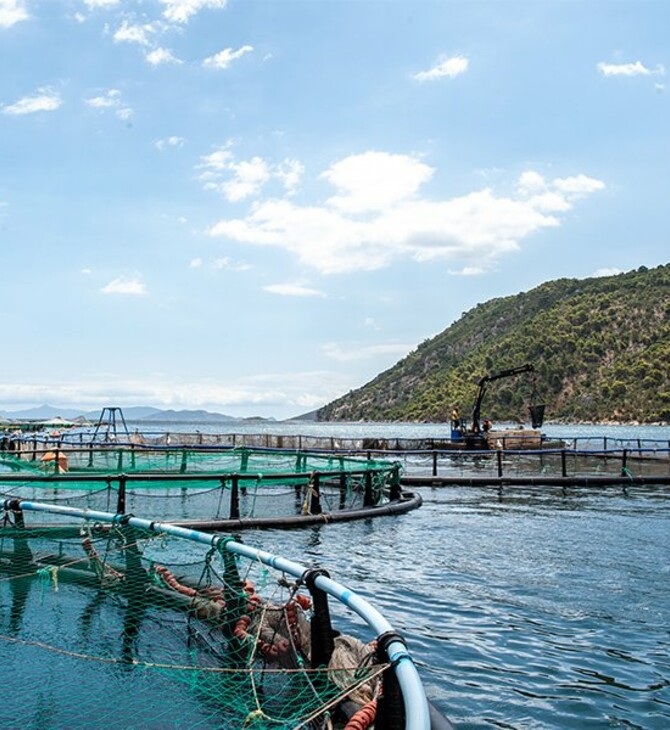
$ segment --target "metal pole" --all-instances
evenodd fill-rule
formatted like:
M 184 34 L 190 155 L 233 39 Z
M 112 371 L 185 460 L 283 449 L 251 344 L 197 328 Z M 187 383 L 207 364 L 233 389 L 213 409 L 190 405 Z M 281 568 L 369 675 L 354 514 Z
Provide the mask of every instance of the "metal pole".
M 229 519 L 239 519 L 240 515 L 239 496 L 239 477 L 234 474 L 232 478 Z M 222 480 L 222 488 L 224 488 L 224 484 Z

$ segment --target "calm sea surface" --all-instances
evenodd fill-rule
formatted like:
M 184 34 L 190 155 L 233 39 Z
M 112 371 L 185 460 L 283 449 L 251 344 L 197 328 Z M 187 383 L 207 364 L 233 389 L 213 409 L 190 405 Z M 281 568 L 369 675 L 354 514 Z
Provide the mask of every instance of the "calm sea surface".
M 566 495 L 558 488 L 541 491 L 508 490 L 504 493 L 460 487 L 422 488 L 423 508 L 406 515 L 292 531 L 246 532 L 244 541 L 300 561 L 315 561 L 373 602 L 406 637 L 417 661 L 431 701 L 460 728 L 670 728 L 670 469 L 667 488 L 601 492 L 594 488 Z M 224 428 L 235 432 L 418 438 L 444 435 L 445 425 L 413 424 L 319 424 L 298 422 L 233 424 Z M 670 440 L 670 427 L 548 425 L 542 431 L 552 437 L 598 437 Z M 201 424 L 200 431 L 222 431 L 221 425 Z
M 432 702 L 460 728 L 670 728 L 670 466 L 667 487 L 599 490 L 582 489 L 563 494 L 560 488 L 490 490 L 460 487 L 422 488 L 423 508 L 405 515 L 286 531 L 249 531 L 240 536 L 244 542 L 304 563 L 319 563 L 337 579 L 368 598 L 407 639 Z M 289 423 L 157 425 L 156 430 L 255 433 L 421 438 L 444 436 L 445 425 L 413 424 L 323 424 Z M 595 436 L 670 440 L 670 427 L 546 426 L 543 432 L 554 437 Z M 355 634 L 358 624 L 344 615 L 334 618 L 339 629 Z

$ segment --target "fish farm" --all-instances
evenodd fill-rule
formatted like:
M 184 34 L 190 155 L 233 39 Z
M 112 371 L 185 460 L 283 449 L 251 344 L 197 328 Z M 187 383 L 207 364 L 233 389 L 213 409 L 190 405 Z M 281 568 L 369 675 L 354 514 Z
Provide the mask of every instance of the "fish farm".
M 109 727 L 348 729 L 451 728 L 449 721 L 432 705 L 418 672 L 414 652 L 373 603 L 333 579 L 317 560 L 304 565 L 250 545 L 249 528 L 256 537 L 301 527 L 315 530 L 332 523 L 353 523 L 415 511 L 440 488 L 454 488 L 468 506 L 463 488 L 509 490 L 509 506 L 527 505 L 526 489 L 538 490 L 543 499 L 583 487 L 588 494 L 667 486 L 670 472 L 670 443 L 662 440 L 601 438 L 527 441 L 474 450 L 444 439 L 344 438 L 258 434 L 84 432 L 74 431 L 6 433 L 0 440 L 0 491 L 5 512 L 0 534 L 0 637 L 5 645 L 0 662 L 9 697 L 0 710 L 0 726 L 11 726 L 15 716 L 29 717 L 33 727 L 91 727 L 90 718 Z M 110 707 L 109 695 L 124 699 Z M 363 555 L 364 542 L 352 546 Z
M 403 639 L 375 608 L 317 567 L 308 567 L 248 546 L 232 538 L 134 517 L 67 506 L 7 499 L 0 543 L 0 613 L 3 627 L 0 660 L 4 690 L 0 721 L 5 728 L 21 717 L 21 725 L 39 727 L 104 727 L 295 728 L 368 727 L 373 718 L 380 728 L 429 728 L 431 712 L 419 676 Z M 35 517 L 79 522 L 79 535 L 66 538 L 30 525 Z M 358 616 L 357 632 L 363 639 L 333 629 L 332 605 Z
M 403 492 L 400 485 L 400 465 L 396 462 L 350 456 L 265 449 L 147 446 L 132 444 L 108 446 L 92 443 L 85 447 L 62 444 L 38 444 L 34 440 L 28 449 L 16 449 L 0 452 L 0 464 L 6 471 L 0 474 L 0 492 L 5 496 L 58 502 L 122 514 L 132 511 L 202 529 L 221 530 L 249 527 L 287 527 L 365 518 L 405 512 L 420 507 L 421 501 L 417 495 Z

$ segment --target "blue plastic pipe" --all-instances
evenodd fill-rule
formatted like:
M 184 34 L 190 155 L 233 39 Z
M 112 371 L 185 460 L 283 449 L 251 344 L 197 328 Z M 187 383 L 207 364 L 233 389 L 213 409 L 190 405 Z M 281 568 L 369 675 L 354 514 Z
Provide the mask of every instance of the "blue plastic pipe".
M 85 520 L 117 524 L 125 524 L 140 529 L 158 532 L 212 546 L 216 546 L 222 542 L 225 549 L 230 552 L 252 560 L 257 561 L 298 578 L 304 575 L 308 568 L 295 562 L 223 537 L 162 522 L 156 522 L 131 516 L 123 516 L 100 511 L 26 501 L 7 499 L 4 503 L 5 510 L 16 506 L 24 511 L 65 515 Z M 395 666 L 395 670 L 404 700 L 406 711 L 406 730 L 430 730 L 429 706 L 420 677 L 403 641 L 391 640 L 387 647 L 389 659 Z M 324 575 L 317 575 L 314 581 L 316 587 L 335 598 L 361 617 L 378 636 L 395 630 L 378 610 L 357 594 L 339 583 Z

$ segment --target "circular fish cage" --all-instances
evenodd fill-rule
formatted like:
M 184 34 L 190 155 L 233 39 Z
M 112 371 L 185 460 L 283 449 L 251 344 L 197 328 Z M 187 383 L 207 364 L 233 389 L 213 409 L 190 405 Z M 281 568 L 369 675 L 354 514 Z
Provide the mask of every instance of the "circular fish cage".
M 343 727 L 416 728 L 430 728 L 433 714 L 408 647 L 385 618 L 359 595 L 332 579 L 324 569 L 302 565 L 244 544 L 232 538 L 125 515 L 15 499 L 4 501 L 5 516 L 0 543 L 0 665 L 4 690 L 0 718 L 2 726 L 27 725 L 52 728 L 127 727 L 321 729 Z M 78 521 L 79 535 L 63 538 L 32 524 L 48 517 L 52 523 Z
M 3 497 L 27 499 L 125 514 L 131 512 L 150 513 L 158 519 L 209 531 L 268 527 L 283 528 L 330 522 L 346 521 L 407 512 L 422 505 L 419 494 L 403 491 L 400 484 L 401 467 L 398 462 L 353 457 L 345 454 L 322 454 L 313 452 L 240 448 L 229 449 L 128 446 L 100 447 L 92 444 L 85 447 L 43 448 L 3 456 L 2 463 L 6 471 L 0 474 L 0 493 Z

